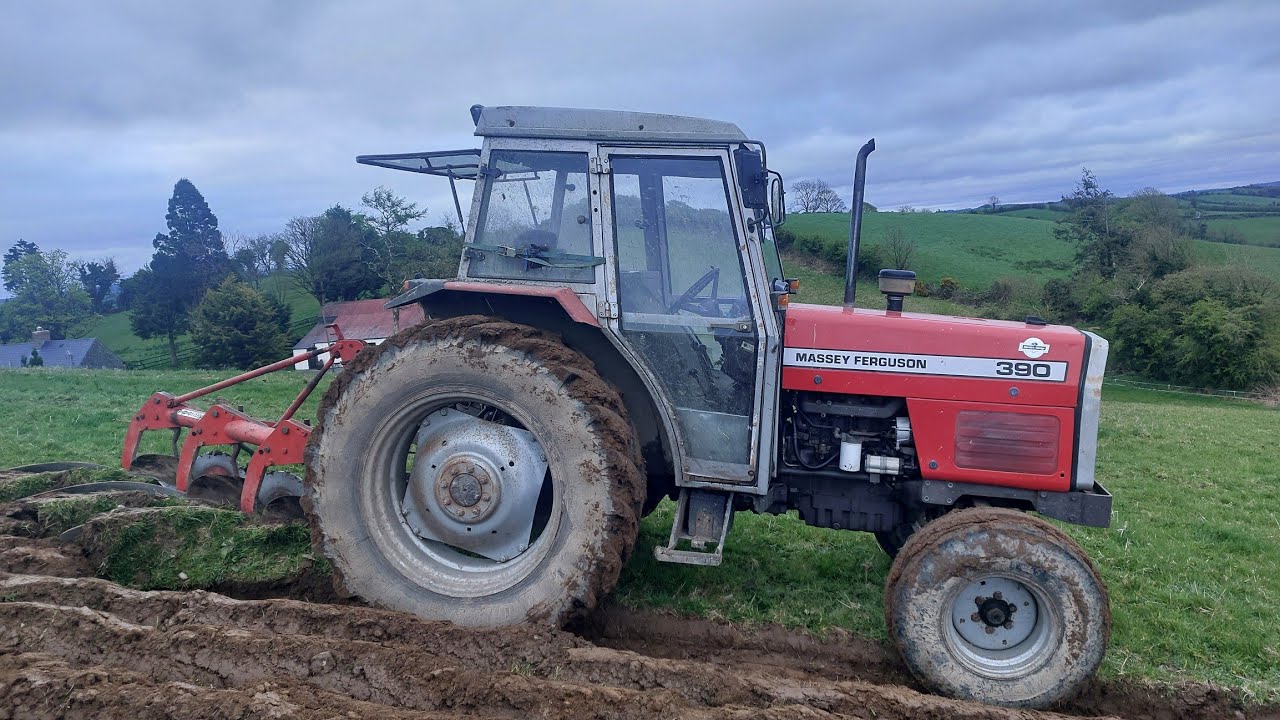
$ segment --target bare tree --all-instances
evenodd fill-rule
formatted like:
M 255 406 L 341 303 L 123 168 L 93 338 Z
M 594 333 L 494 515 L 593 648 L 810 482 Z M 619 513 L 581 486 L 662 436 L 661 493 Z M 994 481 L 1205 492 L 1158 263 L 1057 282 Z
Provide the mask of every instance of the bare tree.
M 824 180 L 817 180 L 801 180 L 792 184 L 790 194 L 793 199 L 792 211 L 801 213 L 812 212 L 847 212 L 847 207 L 840 197 Z
M 317 301 L 323 306 L 326 300 L 326 296 L 324 287 L 326 275 L 316 262 L 320 218 L 316 217 L 304 217 L 291 218 L 283 232 L 278 235 L 276 249 L 278 253 L 282 249 L 285 267 L 290 277 L 301 290 L 316 297 Z
M 898 208 L 897 212 L 905 214 L 908 214 L 916 212 L 916 208 L 911 205 L 903 205 Z
M 271 274 L 276 268 L 272 256 L 272 245 L 275 240 L 273 236 L 264 234 L 250 236 L 237 232 L 224 234 L 224 240 L 230 255 L 240 271 L 257 289 L 260 285 L 260 281 Z
M 370 267 L 393 293 L 404 273 L 407 256 L 406 242 L 411 238 L 407 231 L 410 223 L 427 215 L 427 208 L 418 209 L 417 204 L 397 195 L 382 185 L 361 197 L 361 204 L 372 212 L 365 217 L 376 232 L 364 238 L 364 247 L 368 252 Z
M 900 227 L 891 227 L 886 231 L 883 245 L 885 253 L 895 269 L 909 269 L 916 250 L 916 245 Z
M 988 200 L 988 204 L 990 207 L 992 213 L 996 213 L 1000 204 L 1000 198 L 995 195 L 991 195 Z

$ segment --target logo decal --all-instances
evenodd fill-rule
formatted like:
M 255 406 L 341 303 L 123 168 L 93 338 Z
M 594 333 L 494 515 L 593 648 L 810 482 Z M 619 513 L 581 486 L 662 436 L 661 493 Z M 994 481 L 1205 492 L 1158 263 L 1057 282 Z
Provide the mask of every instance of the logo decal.
M 1035 359 L 1040 357 L 1047 353 L 1050 349 L 1049 345 L 1038 338 L 1034 337 L 1026 339 L 1017 347 L 1023 354 L 1029 358 Z

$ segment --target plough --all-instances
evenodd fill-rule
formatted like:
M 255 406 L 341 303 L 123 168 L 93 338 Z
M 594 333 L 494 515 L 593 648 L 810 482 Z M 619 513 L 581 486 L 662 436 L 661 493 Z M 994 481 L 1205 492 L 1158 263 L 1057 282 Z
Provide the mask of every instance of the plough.
M 283 498 L 301 496 L 302 480 L 293 473 L 270 469 L 274 467 L 302 464 L 304 450 L 311 433 L 309 425 L 293 417 L 337 360 L 349 363 L 366 345 L 360 340 L 345 339 L 337 325 L 328 325 L 337 339 L 331 345 L 278 361 L 181 395 L 160 391 L 153 394 L 133 416 L 126 433 L 121 462 L 124 470 L 132 470 L 139 459 L 138 450 L 142 436 L 147 431 L 168 430 L 172 432 L 172 455 L 178 459 L 174 476 L 161 479 L 184 496 L 190 489 L 193 481 L 203 476 L 217 476 L 243 482 L 239 497 L 239 508 L 246 513 L 251 513 Z M 204 410 L 189 403 L 194 400 L 257 377 L 288 368 L 299 362 L 307 362 L 326 353 L 329 357 L 280 417 L 273 421 L 257 419 L 223 402 L 216 402 Z M 252 454 L 243 472 L 239 464 L 239 455 L 250 447 Z M 231 454 L 201 451 L 210 446 L 231 446 Z M 185 429 L 186 437 L 178 446 Z

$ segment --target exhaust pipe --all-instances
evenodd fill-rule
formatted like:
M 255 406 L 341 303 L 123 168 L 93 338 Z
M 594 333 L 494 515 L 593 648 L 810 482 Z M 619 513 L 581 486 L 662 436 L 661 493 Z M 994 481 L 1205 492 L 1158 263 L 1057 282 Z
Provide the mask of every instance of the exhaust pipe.
M 850 233 L 846 265 L 844 307 L 849 308 L 854 307 L 856 288 L 858 254 L 863 211 L 866 163 L 868 155 L 875 150 L 874 138 L 866 142 L 858 152 L 855 171 L 851 215 Z

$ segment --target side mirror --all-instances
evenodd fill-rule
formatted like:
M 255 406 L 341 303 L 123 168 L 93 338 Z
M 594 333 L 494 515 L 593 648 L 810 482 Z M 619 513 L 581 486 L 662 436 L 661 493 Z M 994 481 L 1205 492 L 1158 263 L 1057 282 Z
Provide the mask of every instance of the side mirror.
M 784 184 L 781 175 L 769 170 L 770 179 L 769 188 L 769 212 L 772 226 L 776 228 L 781 226 L 785 223 L 786 217 Z
M 734 151 L 734 159 L 737 167 L 738 179 L 742 194 L 744 207 L 755 210 L 764 210 L 768 208 L 767 177 L 765 172 L 761 153 L 745 147 L 741 147 Z

